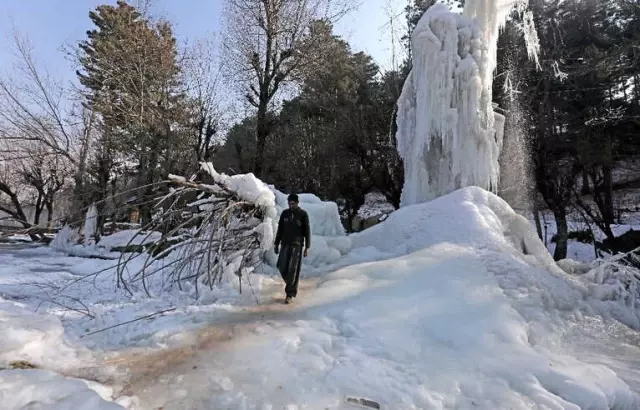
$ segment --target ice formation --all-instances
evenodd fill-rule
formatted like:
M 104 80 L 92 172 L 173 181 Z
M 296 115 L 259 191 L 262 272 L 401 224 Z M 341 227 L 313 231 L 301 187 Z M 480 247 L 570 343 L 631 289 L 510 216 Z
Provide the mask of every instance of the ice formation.
M 84 226 L 84 240 L 85 246 L 89 246 L 91 243 L 97 230 L 97 208 L 94 202 L 88 210 L 86 216 Z
M 466 186 L 476 186 L 497 192 L 499 172 L 498 160 L 503 140 L 504 116 L 493 112 L 492 95 L 493 74 L 496 67 L 498 34 L 513 9 L 522 13 L 524 22 L 521 26 L 528 44 L 528 52 L 535 57 L 537 50 L 537 38 L 528 14 L 524 12 L 529 0 L 467 0 L 462 15 L 452 12 L 443 4 L 435 4 L 422 16 L 412 36 L 413 68 L 406 81 L 398 103 L 397 132 L 398 151 L 404 161 L 405 181 L 401 201 L 402 206 L 428 201 Z
M 299 194 L 300 206 L 308 212 L 313 235 L 325 236 L 329 237 L 344 236 L 346 235 L 344 228 L 341 223 L 339 211 L 337 204 L 331 201 L 324 201 L 315 195 L 307 193 Z M 270 186 L 276 198 L 276 207 L 279 215 L 282 211 L 288 207 L 287 195 Z

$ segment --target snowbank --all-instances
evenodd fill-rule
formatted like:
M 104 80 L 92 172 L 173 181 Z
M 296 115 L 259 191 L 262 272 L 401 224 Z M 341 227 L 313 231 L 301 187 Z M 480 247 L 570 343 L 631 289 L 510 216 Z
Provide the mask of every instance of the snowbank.
M 39 366 L 46 367 L 74 366 L 81 362 L 90 359 L 89 353 L 74 348 L 67 342 L 64 336 L 64 330 L 58 317 L 34 313 L 19 305 L 0 299 L 0 359 L 0 367 L 6 367 L 10 362 L 23 360 Z
M 17 337 L 33 338 L 34 343 L 28 344 L 26 339 L 16 339 L 15 344 L 0 344 L 0 354 L 7 351 L 6 360 L 0 360 L 0 367 L 14 360 L 24 359 L 46 367 L 49 363 L 46 351 L 73 364 L 73 349 L 85 365 L 88 359 L 79 348 L 64 348 L 70 344 L 54 335 L 62 335 L 61 322 L 66 330 L 69 340 L 91 348 L 110 349 L 120 346 L 158 346 L 164 344 L 169 336 L 180 331 L 199 326 L 214 315 L 225 312 L 237 305 L 256 304 L 253 292 L 259 292 L 266 286 L 271 286 L 277 280 L 258 274 L 252 274 L 243 278 L 241 295 L 239 291 L 238 276 L 224 275 L 220 284 L 212 289 L 207 286 L 200 286 L 197 299 L 194 285 L 187 282 L 180 288 L 166 278 L 161 269 L 173 262 L 173 255 L 150 266 L 149 271 L 159 271 L 147 278 L 146 285 L 152 297 L 147 296 L 140 282 L 131 283 L 132 295 L 122 288 L 117 288 L 115 282 L 118 260 L 110 260 L 69 257 L 46 247 L 29 248 L 0 252 L 0 295 L 8 299 L 7 304 L 0 304 L 0 317 L 15 315 L 16 319 L 11 321 L 20 331 L 9 338 L 0 328 L 0 336 L 7 340 Z M 126 278 L 139 272 L 145 261 L 145 256 L 135 256 L 124 273 Z M 77 338 L 91 332 L 118 324 L 115 328 L 79 339 Z M 135 319 L 169 309 L 176 310 L 143 320 Z M 18 346 L 38 346 L 43 343 L 40 348 L 24 352 Z M 32 327 L 39 326 L 31 330 L 23 328 L 30 323 Z M 120 325 L 133 319 L 131 324 Z M 57 339 L 60 347 L 54 346 Z M 278 277 L 277 286 L 282 283 Z
M 84 257 L 98 257 L 116 259 L 119 257 L 119 253 L 113 251 L 114 248 L 130 246 L 136 246 L 150 244 L 159 240 L 163 234 L 152 231 L 148 232 L 137 229 L 132 229 L 119 231 L 112 234 L 101 237 L 99 242 L 95 243 L 93 239 L 87 243 L 86 239 L 83 245 L 78 243 L 79 237 L 78 232 L 65 225 L 50 243 L 51 248 L 71 256 Z
M 485 263 L 496 264 L 494 252 L 505 253 L 526 263 L 528 269 L 537 269 L 535 275 L 529 273 L 526 286 L 545 290 L 546 305 L 580 308 L 586 311 L 591 311 L 622 322 L 636 329 L 640 329 L 640 281 L 624 268 L 607 269 L 612 263 L 597 262 L 590 266 L 565 260 L 557 264 L 538 237 L 534 227 L 522 216 L 518 214 L 502 199 L 477 187 L 468 187 L 424 204 L 409 206 L 395 212 L 384 222 L 367 230 L 350 236 L 355 250 L 375 249 L 380 254 L 377 259 L 405 255 L 441 243 L 451 243 L 486 251 Z M 502 276 L 499 280 L 502 286 L 511 286 Z M 512 293 L 521 295 L 522 291 L 509 289 Z
M 441 243 L 451 243 L 506 252 L 534 261 L 539 265 L 556 272 L 560 271 L 527 219 L 518 214 L 503 200 L 497 196 L 478 187 L 467 187 L 429 202 L 405 207 L 391 214 L 384 222 L 364 231 L 350 236 L 354 248 L 374 247 L 380 252 L 396 256 L 407 254 Z
M 20 410 L 35 409 L 60 410 L 122 410 L 126 408 L 111 401 L 111 389 L 93 382 L 83 380 L 64 377 L 50 371 L 38 370 L 6 370 L 0 372 L 0 401 L 3 410 Z
M 74 410 L 79 409 L 108 410 L 125 408 L 112 402 L 113 392 L 111 388 L 90 381 L 65 377 L 52 371 L 36 369 L 22 370 L 8 370 L 12 363 L 23 361 L 38 367 L 60 371 L 96 365 L 91 353 L 84 348 L 70 344 L 64 334 L 64 329 L 59 319 L 52 315 L 35 314 L 19 304 L 0 299 L 0 407 L 4 410 L 43 408 L 55 410 Z M 123 404 L 131 398 L 122 397 Z
M 159 232 L 147 232 L 136 229 L 129 229 L 116 232 L 112 234 L 101 237 L 97 246 L 110 250 L 117 247 L 124 247 L 130 245 L 144 245 L 156 242 L 161 238 L 162 234 Z

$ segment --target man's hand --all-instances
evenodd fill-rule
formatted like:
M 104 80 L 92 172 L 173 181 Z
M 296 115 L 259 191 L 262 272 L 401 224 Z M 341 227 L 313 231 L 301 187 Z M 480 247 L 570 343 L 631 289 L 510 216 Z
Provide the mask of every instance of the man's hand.
M 279 245 L 275 245 L 274 248 L 274 250 L 275 254 L 279 254 Z
M 309 253 L 309 248 L 305 248 L 304 252 L 304 256 L 305 258 L 308 257 Z

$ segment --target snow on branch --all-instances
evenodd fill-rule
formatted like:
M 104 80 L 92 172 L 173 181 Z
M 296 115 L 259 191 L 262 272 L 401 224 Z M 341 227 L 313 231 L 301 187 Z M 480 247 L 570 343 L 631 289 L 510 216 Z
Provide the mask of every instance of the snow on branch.
M 251 174 L 230 176 L 217 173 L 210 163 L 203 163 L 200 174 L 202 181 L 196 182 L 194 176 L 191 180 L 173 175 L 169 177 L 172 186 L 168 194 L 158 199 L 153 219 L 130 239 L 129 244 L 134 243 L 137 236 L 149 235 L 154 232 L 160 232 L 162 237 L 149 246 L 145 246 L 142 267 L 138 269 L 128 269 L 132 262 L 139 261 L 140 255 L 129 253 L 123 254 L 117 270 L 117 284 L 130 292 L 133 284 L 141 284 L 146 293 L 150 294 L 148 283 L 152 275 L 159 273 L 163 276 L 163 283 L 176 284 L 182 289 L 182 282 L 187 281 L 194 283 L 198 294 L 198 286 L 203 285 L 211 288 L 225 280 L 237 277 L 242 292 L 242 277 L 256 270 L 262 263 L 264 251 L 270 248 L 273 241 L 273 219 L 276 215 L 275 196 L 267 186 Z

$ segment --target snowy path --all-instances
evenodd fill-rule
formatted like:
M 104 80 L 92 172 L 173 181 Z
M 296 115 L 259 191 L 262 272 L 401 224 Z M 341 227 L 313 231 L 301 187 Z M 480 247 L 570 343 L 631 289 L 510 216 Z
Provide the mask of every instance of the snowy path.
M 204 398 L 210 398 L 209 386 L 202 380 L 210 380 L 211 374 L 224 373 L 225 368 L 220 366 L 220 357 L 232 351 L 246 339 L 278 324 L 289 324 L 299 320 L 309 319 L 308 307 L 301 299 L 292 305 L 284 305 L 281 301 L 280 292 L 266 292 L 261 295 L 265 301 L 262 305 L 242 308 L 235 312 L 219 316 L 200 329 L 175 335 L 173 339 L 175 346 L 159 349 L 138 349 L 116 353 L 105 359 L 105 369 L 110 368 L 107 378 L 122 386 L 122 394 L 139 398 L 146 408 L 187 408 L 174 403 L 174 407 L 167 407 L 167 389 L 175 389 L 178 397 L 188 390 L 191 399 L 200 395 Z M 303 280 L 300 284 L 300 293 L 304 294 L 313 290 L 316 284 L 315 280 Z M 196 383 L 190 382 L 200 380 Z

